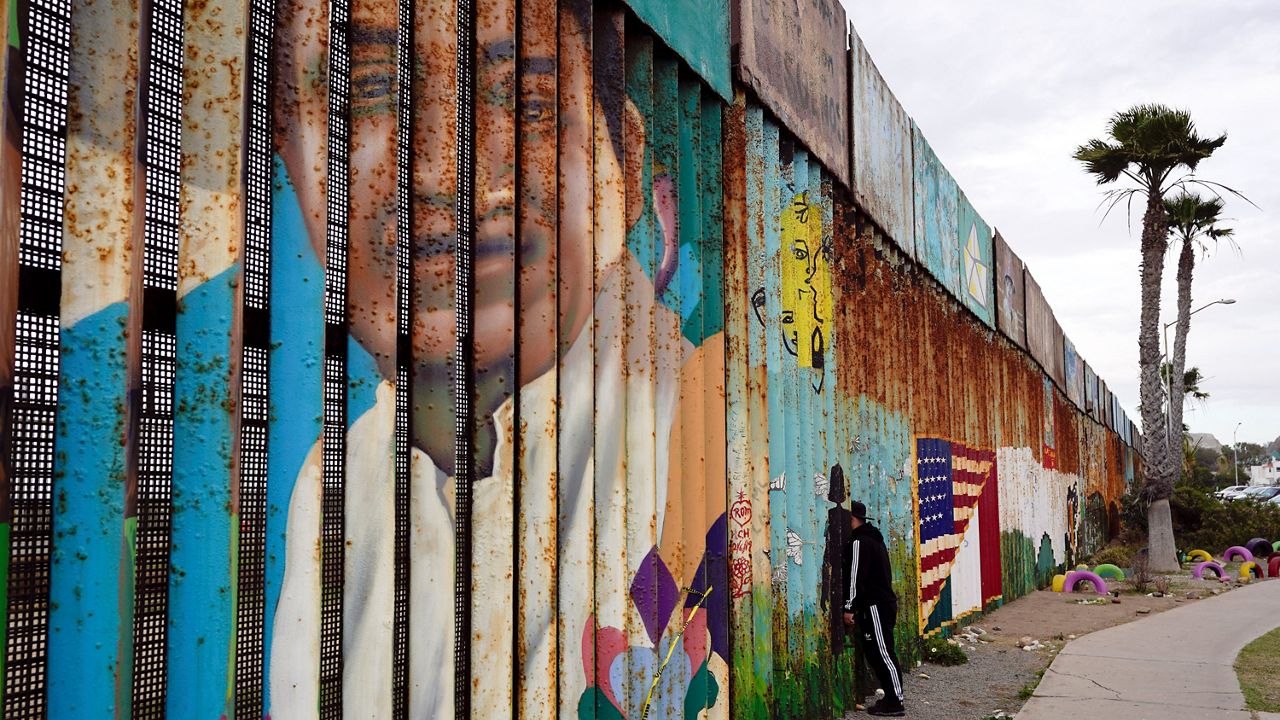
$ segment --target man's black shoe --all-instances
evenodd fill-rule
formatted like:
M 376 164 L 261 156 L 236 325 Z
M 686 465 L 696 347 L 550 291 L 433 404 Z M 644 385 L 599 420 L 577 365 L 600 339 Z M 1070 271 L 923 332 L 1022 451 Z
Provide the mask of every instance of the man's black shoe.
M 891 702 L 886 698 L 877 702 L 867 709 L 868 714 L 874 716 L 899 717 L 905 716 L 905 707 L 899 702 Z

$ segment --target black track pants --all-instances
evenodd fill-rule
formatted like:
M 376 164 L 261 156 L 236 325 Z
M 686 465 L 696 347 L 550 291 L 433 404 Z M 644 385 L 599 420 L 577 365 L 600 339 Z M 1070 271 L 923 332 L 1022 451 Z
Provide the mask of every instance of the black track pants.
M 857 630 L 860 640 L 862 652 L 884 691 L 887 698 L 896 698 L 900 701 L 903 697 L 902 679 L 894 648 L 894 629 L 897 611 L 894 605 L 871 605 L 857 613 Z

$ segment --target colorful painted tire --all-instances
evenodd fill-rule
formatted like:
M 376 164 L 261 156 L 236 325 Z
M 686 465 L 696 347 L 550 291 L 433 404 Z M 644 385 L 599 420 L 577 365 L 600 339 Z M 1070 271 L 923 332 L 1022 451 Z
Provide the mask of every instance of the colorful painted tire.
M 1075 570 L 1080 571 L 1089 571 L 1090 567 L 1086 564 L 1083 563 L 1076 565 Z
M 1077 570 L 1066 574 L 1064 581 L 1064 592 L 1077 592 L 1077 588 L 1080 583 L 1088 582 L 1092 584 L 1097 594 L 1106 595 L 1108 591 L 1105 581 L 1094 572 Z
M 1126 576 L 1123 570 L 1114 564 L 1105 563 L 1099 565 L 1093 569 L 1093 573 L 1103 578 L 1118 580 L 1124 580 Z
M 1204 562 L 1207 561 L 1213 561 L 1212 555 L 1201 549 L 1196 549 L 1191 551 L 1187 554 L 1186 559 L 1191 562 L 1200 561 Z
M 1240 577 L 1245 578 L 1263 578 L 1263 572 L 1261 568 L 1256 562 L 1250 561 L 1242 564 L 1239 571 Z
M 1273 554 L 1268 561 L 1268 576 L 1274 578 L 1280 575 L 1280 554 Z
M 1053 576 L 1051 587 L 1053 592 L 1064 592 L 1065 575 L 1061 574 L 1057 574 Z
M 1255 560 L 1259 561 L 1264 560 L 1269 557 L 1275 552 L 1272 543 L 1263 538 L 1254 538 L 1247 543 L 1245 547 L 1251 552 Z
M 1280 552 L 1280 540 L 1279 540 L 1272 543 L 1273 551 L 1276 552 Z
M 1222 565 L 1214 561 L 1205 561 L 1196 565 L 1192 572 L 1192 577 L 1196 579 L 1203 579 L 1205 571 L 1210 571 L 1218 578 L 1224 577 L 1225 573 Z
M 1232 546 L 1225 551 L 1223 561 L 1226 562 L 1231 562 L 1234 560 L 1239 560 L 1243 562 L 1250 562 L 1254 560 L 1254 556 L 1247 548 L 1240 546 Z

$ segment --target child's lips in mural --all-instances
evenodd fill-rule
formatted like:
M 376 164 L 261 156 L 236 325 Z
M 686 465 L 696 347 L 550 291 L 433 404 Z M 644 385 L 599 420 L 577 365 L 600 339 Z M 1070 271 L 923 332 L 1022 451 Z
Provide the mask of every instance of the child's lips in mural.
M 473 245 L 475 278 L 482 280 L 510 278 L 514 281 L 517 247 L 513 233 L 514 210 L 509 207 L 497 207 L 478 220 Z M 452 227 L 445 231 L 417 235 L 413 255 L 419 278 L 434 276 L 447 283 L 452 291 L 452 277 L 456 266 L 457 238 L 456 231 Z M 522 258 L 532 258 L 542 243 L 542 233 L 526 233 L 519 248 Z

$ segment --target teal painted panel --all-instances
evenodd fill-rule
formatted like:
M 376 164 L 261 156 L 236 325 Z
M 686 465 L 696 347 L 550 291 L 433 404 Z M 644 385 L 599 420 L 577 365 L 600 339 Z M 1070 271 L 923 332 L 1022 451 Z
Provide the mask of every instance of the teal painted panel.
M 966 306 L 988 326 L 995 328 L 994 273 L 994 252 L 991 228 L 974 209 L 964 193 L 960 192 L 958 196 L 957 251 L 961 289 L 960 297 Z
M 916 257 L 943 286 L 957 298 L 961 298 L 960 260 L 956 240 L 958 233 L 959 189 L 953 177 L 933 151 L 920 129 L 912 122 L 913 146 L 913 172 L 915 243 Z
M 730 71 L 729 0 L 626 0 L 628 4 L 642 22 L 648 26 L 718 94 L 727 102 L 731 101 L 733 92 Z
M 175 327 L 178 342 L 175 388 L 173 507 L 168 648 L 173 661 L 168 664 L 169 688 L 184 690 L 167 694 L 167 712 L 171 717 L 214 718 L 224 711 L 233 632 L 232 561 L 235 543 L 231 513 L 231 430 L 230 343 L 238 268 L 234 265 L 183 296 Z
M 54 543 L 50 583 L 48 707 L 50 717 L 112 717 L 117 711 L 116 685 L 121 657 L 121 642 L 127 633 L 122 612 L 132 605 L 122 595 L 122 574 L 126 568 L 125 489 L 125 354 L 124 331 L 128 310 L 126 303 L 115 303 L 63 329 L 53 523 Z

